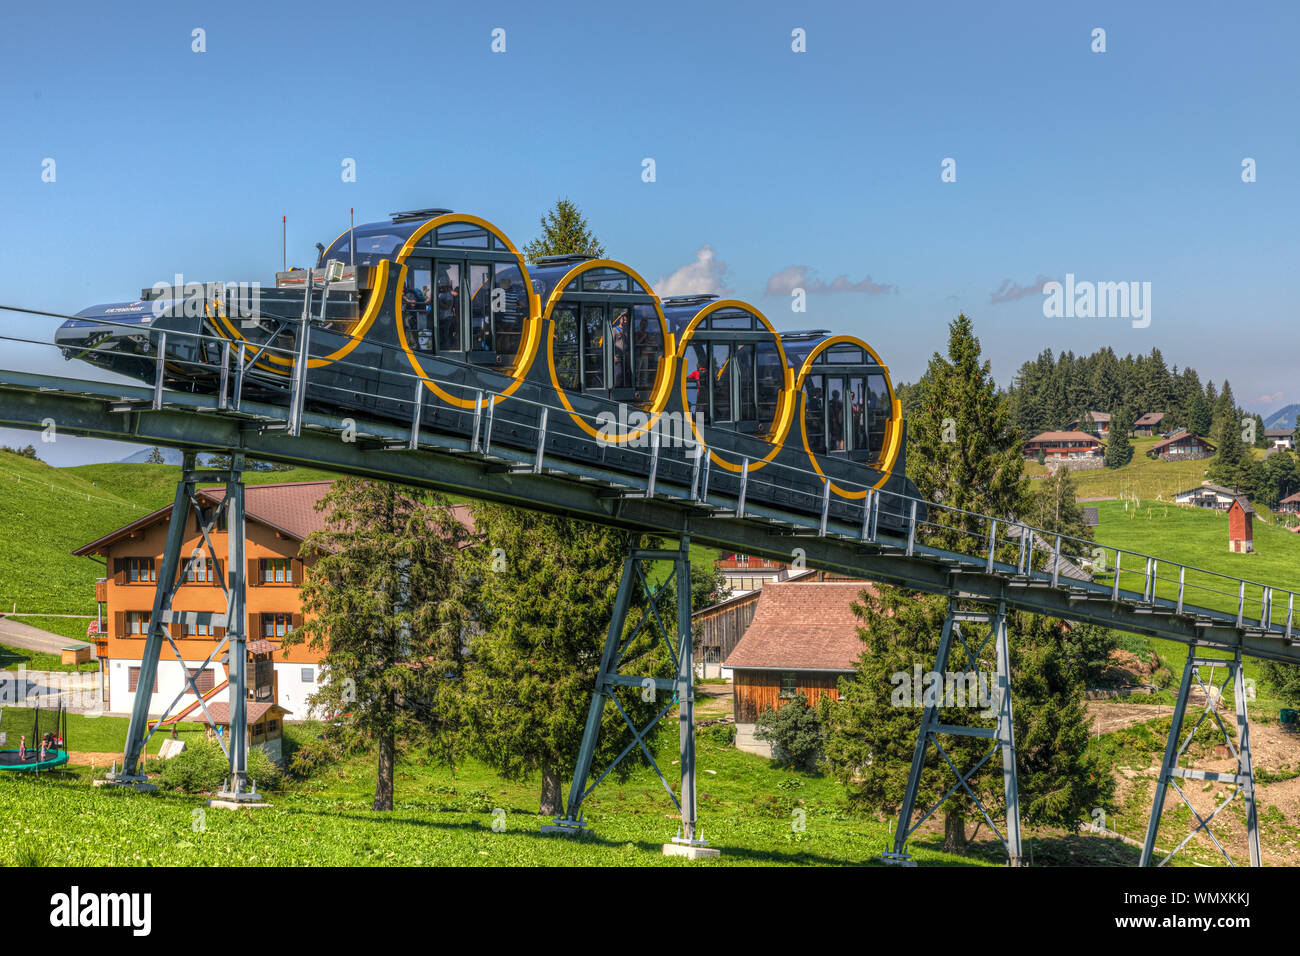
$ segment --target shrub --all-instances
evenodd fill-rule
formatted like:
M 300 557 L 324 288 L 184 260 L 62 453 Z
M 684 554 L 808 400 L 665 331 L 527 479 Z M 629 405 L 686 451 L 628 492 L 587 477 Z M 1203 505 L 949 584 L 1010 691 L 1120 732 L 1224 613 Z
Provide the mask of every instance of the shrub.
M 816 710 L 810 706 L 801 693 L 780 708 L 765 711 L 759 716 L 755 736 L 773 744 L 774 758 L 782 765 L 814 773 L 820 764 L 825 737 L 824 725 Z
M 229 775 L 229 762 L 219 743 L 214 740 L 189 741 L 185 750 L 175 757 L 161 762 L 160 784 L 163 788 L 189 793 L 216 792 L 224 786 Z M 259 748 L 250 748 L 247 760 L 249 782 L 256 781 L 260 790 L 275 790 L 281 788 L 283 776 L 279 767 Z

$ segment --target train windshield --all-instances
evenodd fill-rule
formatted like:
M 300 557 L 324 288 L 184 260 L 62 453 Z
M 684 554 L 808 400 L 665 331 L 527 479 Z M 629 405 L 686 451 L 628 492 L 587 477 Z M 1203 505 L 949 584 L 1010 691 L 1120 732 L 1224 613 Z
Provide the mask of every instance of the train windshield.
M 878 461 L 882 453 L 892 407 L 892 401 L 884 371 L 866 350 L 853 345 L 834 345 L 816 355 L 804 373 L 803 390 L 804 431 L 811 451 L 818 454 L 836 454 L 863 461 Z

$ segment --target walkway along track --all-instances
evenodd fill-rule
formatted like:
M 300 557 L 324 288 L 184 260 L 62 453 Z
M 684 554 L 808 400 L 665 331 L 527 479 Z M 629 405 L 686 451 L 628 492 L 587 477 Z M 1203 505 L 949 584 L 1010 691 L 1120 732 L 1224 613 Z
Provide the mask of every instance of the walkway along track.
M 1022 571 L 1014 564 L 938 549 L 883 530 L 867 541 L 860 527 L 830 519 L 823 535 L 818 518 L 746 502 L 744 518 L 735 516 L 736 500 L 710 496 L 706 504 L 691 499 L 690 489 L 659 481 L 647 498 L 648 481 L 545 455 L 540 457 L 502 445 L 472 452 L 469 440 L 422 430 L 417 451 L 410 450 L 410 431 L 388 422 L 356 418 L 356 442 L 342 442 L 343 419 L 304 412 L 301 434 L 293 438 L 284 431 L 283 408 L 245 400 L 239 412 L 217 410 L 208 396 L 166 391 L 161 409 L 152 408 L 152 389 L 0 370 L 0 425 L 40 431 L 53 419 L 58 434 L 94 437 L 194 451 L 244 452 L 248 457 L 391 481 L 566 515 L 642 533 L 671 537 L 683 535 L 717 548 L 788 561 L 796 547 L 803 550 L 807 566 L 981 602 L 1005 601 L 1011 607 L 1249 656 L 1300 663 L 1300 632 L 1291 633 L 1292 602 L 1272 600 L 1273 613 L 1236 615 L 1154 595 L 1149 587 L 1140 592 L 1095 582 L 1057 579 L 1047 570 Z M 1242 581 L 1243 588 L 1273 589 Z

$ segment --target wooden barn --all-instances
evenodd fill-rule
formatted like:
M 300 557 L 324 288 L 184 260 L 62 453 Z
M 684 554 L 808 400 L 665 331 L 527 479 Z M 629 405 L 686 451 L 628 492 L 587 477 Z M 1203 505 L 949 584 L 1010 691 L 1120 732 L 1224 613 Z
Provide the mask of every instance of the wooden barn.
M 1230 551 L 1237 553 L 1253 553 L 1253 520 L 1255 512 L 1248 499 L 1243 496 L 1237 496 L 1229 507 L 1228 511 L 1229 523 L 1229 543 Z
M 838 682 L 840 677 L 851 677 L 863 649 L 852 607 L 863 589 L 872 587 L 861 581 L 828 581 L 820 582 L 772 582 L 759 591 L 752 621 L 737 645 L 725 659 L 725 665 L 732 670 L 737 748 L 771 757 L 770 744 L 755 737 L 757 719 L 763 711 L 779 707 L 801 693 L 814 707 L 823 695 L 838 701 Z

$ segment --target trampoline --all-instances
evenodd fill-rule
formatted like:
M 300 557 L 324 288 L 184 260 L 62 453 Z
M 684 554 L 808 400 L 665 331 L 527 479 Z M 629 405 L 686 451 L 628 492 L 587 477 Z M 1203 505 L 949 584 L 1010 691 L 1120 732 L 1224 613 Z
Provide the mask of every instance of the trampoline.
M 0 750 L 0 772 L 37 772 L 54 769 L 68 763 L 69 757 L 67 746 L 67 714 L 61 706 L 56 712 L 46 711 L 43 718 L 40 708 L 36 708 L 31 738 L 24 736 L 20 739 L 20 747 Z

